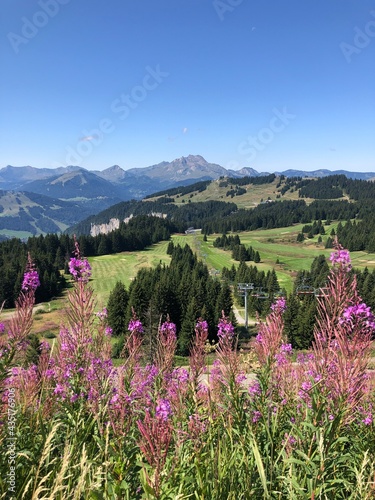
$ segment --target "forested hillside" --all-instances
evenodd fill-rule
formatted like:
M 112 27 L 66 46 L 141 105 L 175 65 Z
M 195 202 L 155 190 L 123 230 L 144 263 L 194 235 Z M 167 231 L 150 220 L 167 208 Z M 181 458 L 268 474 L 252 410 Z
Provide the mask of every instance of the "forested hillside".
M 116 287 L 110 297 L 108 308 L 109 320 L 113 320 L 112 326 L 119 321 L 118 315 L 124 317 L 124 328 L 123 332 L 115 331 L 123 334 L 116 349 L 116 355 L 121 352 L 128 323 L 132 315 L 134 309 L 145 327 L 145 344 L 149 346 L 151 358 L 156 349 L 155 341 L 160 321 L 165 321 L 168 316 L 175 323 L 178 334 L 178 352 L 184 355 L 188 354 L 197 318 L 202 317 L 209 323 L 209 340 L 217 340 L 216 325 L 223 312 L 234 319 L 231 314 L 232 302 L 232 295 L 228 284 L 210 276 L 207 266 L 194 255 L 188 244 L 184 247 L 176 246 L 171 242 L 167 248 L 172 258 L 169 266 L 159 265 L 153 269 L 142 269 L 131 283 L 127 294 L 128 298 L 127 307 L 119 310 L 117 316 L 113 314 L 113 309 L 117 309 L 121 287 Z
M 130 250 L 140 250 L 156 242 L 169 239 L 172 233 L 183 232 L 190 227 L 200 228 L 205 235 L 291 226 L 298 223 L 305 224 L 305 233 L 313 236 L 322 227 L 321 221 L 331 220 L 342 221 L 337 228 L 338 241 L 350 250 L 375 251 L 375 225 L 372 218 L 375 208 L 375 185 L 371 182 L 348 179 L 344 176 L 332 176 L 319 179 L 284 178 L 264 177 L 236 179 L 236 189 L 242 189 L 242 182 L 263 186 L 278 182 L 275 186 L 279 191 L 296 191 L 302 199 L 274 201 L 267 200 L 250 210 L 240 209 L 232 202 L 217 200 L 175 204 L 171 195 L 176 192 L 166 191 L 161 198 L 140 202 L 133 201 L 118 204 L 75 228 L 83 254 L 87 256 L 105 255 Z M 31 252 L 36 262 L 41 279 L 41 285 L 37 293 L 37 301 L 47 300 L 59 293 L 64 285 L 61 273 L 74 248 L 72 235 L 49 235 L 29 238 L 27 242 L 16 240 L 0 242 L 0 270 L 2 278 L 0 286 L 0 299 L 8 307 L 12 306 L 20 288 L 27 252 Z M 90 237 L 89 229 L 94 221 L 102 221 L 114 217 L 121 220 L 131 215 L 135 216 L 127 223 L 121 222 L 119 229 L 106 234 Z M 255 250 L 238 246 L 232 256 L 240 261 L 252 259 L 256 262 L 260 259 Z M 195 192 L 203 189 L 209 185 L 205 182 L 194 185 Z M 334 198 L 340 195 L 340 199 L 317 199 L 323 194 Z M 183 189 L 187 194 L 192 186 Z M 225 183 L 230 180 L 222 179 L 218 182 Z M 327 245 L 332 244 L 332 239 L 328 239 Z
M 37 302 L 46 301 L 59 294 L 64 286 L 63 270 L 67 268 L 67 264 L 74 250 L 74 238 L 67 235 L 50 234 L 46 236 L 33 237 L 24 242 L 14 238 L 0 243 L 0 304 L 4 302 L 4 307 L 14 307 L 14 299 L 18 296 L 29 251 L 36 265 L 37 270 L 40 277 L 41 285 L 37 290 L 36 297 Z M 168 240 L 170 236 L 176 229 L 170 221 L 155 217 L 139 216 L 131 220 L 127 225 L 123 223 L 118 230 L 114 231 L 108 235 L 100 235 L 96 237 L 82 236 L 78 238 L 81 250 L 85 256 L 92 256 L 127 251 L 142 250 L 146 247 L 161 240 Z
M 91 217 L 70 229 L 70 234 L 89 234 L 92 225 L 105 223 L 113 219 L 123 220 L 131 215 L 158 213 L 164 215 L 174 223 L 178 231 L 185 231 L 190 225 L 199 228 L 207 234 L 243 231 L 264 228 L 273 228 L 287 226 L 298 223 L 308 224 L 320 220 L 336 220 L 363 219 L 373 214 L 375 209 L 375 184 L 368 181 L 347 179 L 344 175 L 337 175 L 316 179 L 286 178 L 282 176 L 278 178 L 273 174 L 268 176 L 246 177 L 239 179 L 221 179 L 217 181 L 201 182 L 186 187 L 167 190 L 157 193 L 150 199 L 120 203 L 101 213 Z M 245 196 L 249 197 L 254 186 L 260 187 L 264 186 L 264 193 L 268 192 L 266 187 L 273 184 L 273 199 L 266 198 L 251 209 L 240 208 L 237 200 Z M 218 197 L 205 201 L 196 201 L 203 192 L 210 189 L 213 184 L 217 187 L 216 191 L 210 191 L 210 195 Z M 286 197 L 289 192 L 293 196 Z

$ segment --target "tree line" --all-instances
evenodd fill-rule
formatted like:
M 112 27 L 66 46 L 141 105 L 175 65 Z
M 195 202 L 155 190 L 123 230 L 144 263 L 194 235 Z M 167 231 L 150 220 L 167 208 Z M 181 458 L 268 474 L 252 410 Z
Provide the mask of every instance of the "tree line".
M 254 261 L 255 263 L 259 263 L 261 259 L 258 251 L 254 250 L 252 246 L 247 247 L 243 244 L 241 242 L 239 235 L 229 235 L 223 234 L 222 236 L 215 239 L 212 245 L 217 248 L 221 248 L 225 250 L 230 250 L 232 253 L 232 258 L 237 261 Z

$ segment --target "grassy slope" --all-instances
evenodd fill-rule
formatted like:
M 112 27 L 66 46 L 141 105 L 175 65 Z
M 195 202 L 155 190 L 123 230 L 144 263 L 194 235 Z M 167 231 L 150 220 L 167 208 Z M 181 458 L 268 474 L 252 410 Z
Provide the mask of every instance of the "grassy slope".
M 296 238 L 301 229 L 302 225 L 292 227 L 240 233 L 241 241 L 259 251 L 262 262 L 256 265 L 258 269 L 267 271 L 275 267 L 280 285 L 290 292 L 293 287 L 293 280 L 297 271 L 303 269 L 309 269 L 314 258 L 321 254 L 329 256 L 332 250 L 325 250 L 322 244 L 317 244 L 317 238 L 300 243 L 296 243 Z M 109 294 L 116 282 L 120 280 L 128 287 L 140 268 L 156 266 L 160 261 L 168 264 L 170 257 L 166 253 L 168 242 L 161 242 L 146 250 L 138 252 L 126 252 L 118 254 L 89 258 L 93 270 L 91 283 L 95 291 L 97 300 L 97 310 L 106 305 Z M 182 245 L 189 244 L 201 259 L 205 261 L 210 270 L 220 270 L 224 267 L 238 266 L 239 263 L 233 260 L 230 252 L 213 247 L 213 242 L 217 235 L 210 235 L 207 242 L 203 242 L 203 235 L 174 235 L 172 238 L 175 243 Z M 59 326 L 63 320 L 64 297 L 39 306 L 44 312 L 36 313 L 33 331 L 39 333 L 46 331 L 58 332 Z M 368 254 L 364 252 L 352 252 L 351 256 L 354 267 L 363 269 L 366 265 L 370 270 L 375 268 L 375 254 Z M 9 317 L 10 311 L 6 311 L 3 316 Z M 328 234 L 335 224 L 328 228 Z M 280 264 L 275 264 L 278 259 Z
M 239 208 L 253 208 L 259 204 L 262 200 L 266 200 L 269 198 L 274 201 L 277 199 L 276 197 L 284 183 L 284 181 L 279 189 L 275 188 L 279 180 L 278 178 L 275 181 L 269 184 L 256 185 L 252 184 L 241 186 L 248 190 L 245 194 L 231 198 L 226 196 L 226 193 L 235 186 L 235 183 L 231 184 L 229 182 L 227 187 L 220 187 L 219 185 L 222 180 L 217 180 L 212 182 L 208 185 L 207 189 L 201 192 L 195 192 L 182 196 L 173 196 L 175 200 L 175 204 L 180 205 L 187 202 L 200 202 L 213 200 L 220 201 L 235 202 Z M 283 199 L 293 200 L 298 199 L 298 193 L 288 190 L 280 199 L 285 200 Z M 306 199 L 307 203 L 312 200 Z
M 92 283 L 97 296 L 98 305 L 105 305 L 107 301 L 109 294 L 117 281 L 121 281 L 128 287 L 131 281 L 141 267 L 154 267 L 160 262 L 170 263 L 170 257 L 166 253 L 168 242 L 162 242 L 148 249 L 138 252 L 125 252 L 118 254 L 95 257 L 89 259 L 92 269 Z
M 241 242 L 259 251 L 262 261 L 256 265 L 259 270 L 267 271 L 275 268 L 281 286 L 291 292 L 293 285 L 293 280 L 297 271 L 310 268 L 313 259 L 317 256 L 323 254 L 328 258 L 332 250 L 325 249 L 323 244 L 317 244 L 317 237 L 298 244 L 296 238 L 303 225 L 297 225 L 293 227 L 240 233 Z M 119 254 L 89 258 L 93 268 L 92 283 L 98 296 L 98 302 L 104 304 L 107 300 L 110 291 L 118 279 L 128 286 L 131 280 L 141 267 L 151 267 L 157 265 L 160 261 L 167 264 L 171 258 L 166 254 L 167 242 L 162 242 L 144 251 L 138 252 L 126 252 Z M 202 235 L 174 235 L 172 238 L 175 243 L 182 245 L 189 244 L 192 248 L 211 270 L 220 270 L 224 267 L 238 266 L 238 262 L 232 260 L 230 252 L 213 247 L 213 242 L 218 235 L 212 235 L 208 237 L 208 241 L 204 243 Z M 367 266 L 371 269 L 375 268 L 375 255 L 362 252 L 351 252 L 353 266 L 362 269 Z M 328 228 L 328 233 L 335 224 L 334 224 Z M 323 235 L 323 243 L 327 237 Z M 252 261 L 249 265 L 255 265 Z
M 309 269 L 312 261 L 315 256 L 322 254 L 329 256 L 331 250 L 325 250 L 323 244 L 317 245 L 317 238 L 300 243 L 296 243 L 297 234 L 301 231 L 302 225 L 291 227 L 240 233 L 241 241 L 259 251 L 262 261 L 256 268 L 266 271 L 275 268 L 277 273 L 280 285 L 290 292 L 293 286 L 293 280 L 297 271 L 303 269 Z M 93 269 L 92 284 L 96 293 L 98 309 L 106 304 L 110 292 L 118 279 L 128 286 L 141 267 L 152 267 L 161 262 L 169 263 L 170 257 L 166 254 L 167 242 L 162 242 L 142 252 L 125 252 L 121 254 L 94 257 L 89 259 Z M 233 186 L 219 187 L 219 181 L 212 182 L 205 191 L 182 197 L 175 197 L 176 204 L 189 201 L 193 202 L 211 200 L 233 201 L 240 207 L 250 208 L 256 206 L 260 201 L 269 198 L 275 201 L 277 193 L 277 180 L 270 184 L 258 185 L 248 185 L 246 194 L 232 198 L 227 197 L 226 192 Z M 204 243 L 202 235 L 173 235 L 173 241 L 182 245 L 189 244 L 201 259 L 205 261 L 209 268 L 213 270 L 221 270 L 224 266 L 229 267 L 239 264 L 231 258 L 230 252 L 214 248 L 212 244 L 217 235 L 208 236 L 208 241 Z M 35 330 L 42 333 L 45 323 L 47 329 L 54 330 L 53 325 L 59 325 L 58 311 L 49 313 L 39 314 L 36 318 Z M 354 266 L 363 268 L 367 265 L 370 269 L 375 267 L 375 255 L 362 252 L 353 252 L 352 257 Z M 298 199 L 298 193 L 289 191 L 280 199 Z M 60 301 L 56 307 L 61 310 L 64 301 Z M 326 229 L 328 235 L 335 224 Z M 48 312 L 48 304 L 42 307 Z M 52 309 L 56 308 L 52 302 Z

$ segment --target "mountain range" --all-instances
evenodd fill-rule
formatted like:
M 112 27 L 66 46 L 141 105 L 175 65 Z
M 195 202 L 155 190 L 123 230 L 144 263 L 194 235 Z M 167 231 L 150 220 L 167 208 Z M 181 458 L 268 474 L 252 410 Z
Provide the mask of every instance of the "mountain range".
M 217 179 L 221 177 L 241 178 L 268 175 L 247 167 L 235 171 L 227 169 L 217 164 L 207 162 L 201 155 L 191 155 L 168 162 L 166 161 L 143 168 L 132 168 L 125 170 L 116 164 L 102 171 L 92 171 L 76 166 L 52 168 L 37 168 L 30 166 L 15 167 L 10 165 L 0 170 L 0 235 L 16 229 L 15 227 L 32 234 L 39 234 L 45 232 L 56 232 L 122 201 L 139 200 L 153 193 L 175 187 L 188 185 L 200 181 Z M 375 173 L 366 173 L 350 172 L 342 170 L 336 171 L 322 169 L 311 172 L 300 170 L 289 170 L 274 173 L 288 177 L 320 177 L 336 174 L 343 174 L 350 178 L 368 180 L 375 178 Z

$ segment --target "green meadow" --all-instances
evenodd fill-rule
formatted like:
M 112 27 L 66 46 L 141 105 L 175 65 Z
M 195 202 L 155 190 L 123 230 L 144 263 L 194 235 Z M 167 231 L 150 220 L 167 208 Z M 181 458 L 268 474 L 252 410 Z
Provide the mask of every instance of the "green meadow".
M 170 257 L 166 253 L 168 242 L 162 242 L 145 250 L 137 252 L 125 252 L 117 254 L 92 257 L 88 259 L 92 268 L 92 278 L 91 282 L 97 295 L 97 301 L 99 305 L 105 305 L 108 299 L 109 293 L 113 288 L 117 281 L 121 281 L 128 287 L 131 281 L 136 275 L 139 269 L 153 267 L 157 265 L 161 262 L 166 264 L 170 262 Z
M 333 250 L 323 248 L 328 235 L 322 236 L 323 242 L 318 244 L 318 236 L 300 243 L 296 242 L 297 235 L 304 225 L 300 224 L 292 227 L 252 231 L 239 233 L 241 242 L 259 251 L 261 258 L 261 262 L 257 264 L 249 261 L 249 265 L 256 265 L 259 270 L 267 271 L 275 268 L 280 286 L 290 292 L 293 288 L 293 282 L 298 271 L 309 269 L 314 258 L 322 254 L 328 258 Z M 169 264 L 170 258 L 166 253 L 168 242 L 161 242 L 143 251 L 135 252 L 126 252 L 118 254 L 95 257 L 89 259 L 92 269 L 92 283 L 98 298 L 98 305 L 105 305 L 110 292 L 117 281 L 122 281 L 127 287 L 142 267 L 152 267 L 160 263 Z M 231 252 L 213 247 L 213 243 L 218 235 L 209 235 L 205 243 L 202 234 L 180 234 L 172 236 L 173 243 L 183 245 L 188 244 L 207 265 L 211 271 L 220 270 L 224 267 L 228 268 L 239 263 L 231 258 Z M 351 256 L 354 267 L 362 269 L 367 266 L 370 270 L 375 268 L 375 254 L 370 254 L 363 252 L 352 252 Z M 333 224 L 326 228 L 327 235 L 338 224 Z

